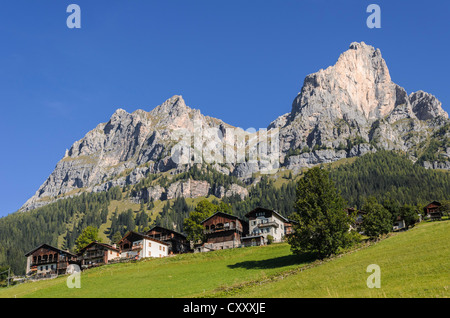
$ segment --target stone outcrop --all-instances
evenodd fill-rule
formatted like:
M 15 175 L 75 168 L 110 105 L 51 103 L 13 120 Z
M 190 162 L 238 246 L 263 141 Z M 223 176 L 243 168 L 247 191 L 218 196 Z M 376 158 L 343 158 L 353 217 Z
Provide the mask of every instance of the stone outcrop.
M 167 199 L 172 199 L 180 197 L 189 198 L 205 197 L 209 195 L 210 185 L 207 181 L 198 181 L 189 179 L 186 181 L 178 181 L 170 185 L 167 190 Z

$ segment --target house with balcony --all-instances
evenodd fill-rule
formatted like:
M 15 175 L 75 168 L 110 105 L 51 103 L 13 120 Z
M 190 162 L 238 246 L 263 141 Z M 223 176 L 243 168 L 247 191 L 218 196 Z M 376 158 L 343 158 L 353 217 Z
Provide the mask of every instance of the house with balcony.
M 169 254 L 177 254 L 186 253 L 191 251 L 190 243 L 187 239 L 186 235 L 177 232 L 173 230 L 164 228 L 160 226 L 155 226 L 144 234 L 152 238 L 163 242 L 169 244 Z
M 442 203 L 441 205 L 441 203 L 437 201 L 433 201 L 424 207 L 424 213 L 425 217 L 433 221 L 437 220 L 441 220 L 443 214 L 441 210 Z
M 138 259 L 150 257 L 164 257 L 169 255 L 169 244 L 156 239 L 144 234 L 138 233 L 133 231 L 129 231 L 117 244 L 120 249 L 120 257 L 127 259 Z
M 78 258 L 82 268 L 86 268 L 108 264 L 112 260 L 120 258 L 120 250 L 116 246 L 98 242 L 92 242 L 79 251 Z
M 277 212 L 273 210 L 258 207 L 245 215 L 249 221 L 249 232 L 247 238 L 243 239 L 246 241 L 250 238 L 254 239 L 258 242 L 257 236 L 263 236 L 263 244 L 267 244 L 268 240 L 268 236 L 271 235 L 273 239 L 273 242 L 279 242 L 283 241 L 285 236 L 292 233 L 292 221 L 291 221 Z
M 231 248 L 240 247 L 242 242 L 241 239 L 248 230 L 248 223 L 236 216 L 221 212 L 217 212 L 201 222 L 204 229 L 204 233 L 205 239 L 203 245 L 197 248 L 195 252 L 200 252 Z
M 33 276 L 37 278 L 52 277 L 63 274 L 66 274 L 67 267 L 71 264 L 78 264 L 77 255 L 71 253 L 52 246 L 47 244 L 43 244 L 24 254 L 27 259 L 26 266 L 26 276 Z

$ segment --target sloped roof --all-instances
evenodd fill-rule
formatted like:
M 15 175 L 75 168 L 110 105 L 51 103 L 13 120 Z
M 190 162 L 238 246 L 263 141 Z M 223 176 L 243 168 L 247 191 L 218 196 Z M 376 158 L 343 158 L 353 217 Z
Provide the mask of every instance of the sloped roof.
M 234 219 L 236 219 L 242 222 L 245 222 L 246 224 L 246 221 L 241 219 L 238 217 L 234 215 L 233 215 L 223 212 L 218 211 L 209 217 L 205 219 L 201 222 L 202 224 L 208 220 L 218 215 L 222 215 L 229 218 Z
M 159 226 L 153 226 L 150 230 L 145 233 L 145 235 L 148 235 L 149 232 L 153 230 L 158 229 L 158 228 L 164 230 L 171 232 L 175 234 L 177 234 L 181 236 L 186 237 L 186 235 L 182 233 L 169 229 Z
M 273 213 L 286 222 L 290 222 L 290 220 L 283 216 L 279 213 L 277 211 L 260 207 L 258 207 L 249 212 L 245 215 L 247 218 L 252 214 L 260 211 L 262 212 L 266 212 Z
M 62 250 L 60 249 L 45 243 L 43 244 L 42 244 L 25 254 L 26 258 L 27 257 L 33 253 L 37 250 L 41 248 L 46 248 L 55 251 L 55 252 L 68 254 L 76 257 L 76 255 L 68 251 Z
M 432 202 L 425 206 L 425 208 L 427 208 L 431 206 L 435 206 L 439 207 L 443 205 L 439 202 L 437 201 L 432 201 Z
M 133 231 L 129 231 L 129 232 L 125 234 L 125 236 L 118 242 L 121 242 L 126 238 L 130 236 L 134 236 L 138 240 L 145 239 L 157 242 L 158 243 L 169 246 L 171 244 L 169 244 L 153 238 L 147 235 Z
M 82 254 L 86 249 L 94 245 L 99 245 L 111 250 L 119 251 L 119 249 L 108 244 L 95 241 L 93 241 L 87 245 L 78 252 L 78 255 Z

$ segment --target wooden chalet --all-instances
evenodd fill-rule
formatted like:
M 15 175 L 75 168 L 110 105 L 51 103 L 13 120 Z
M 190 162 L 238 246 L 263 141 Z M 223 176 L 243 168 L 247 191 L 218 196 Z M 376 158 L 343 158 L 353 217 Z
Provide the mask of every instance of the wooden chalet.
M 78 258 L 81 264 L 82 268 L 85 268 L 107 264 L 111 260 L 120 258 L 120 250 L 116 246 L 98 242 L 92 242 L 78 252 Z
M 145 233 L 148 237 L 161 241 L 169 245 L 169 254 L 175 254 L 186 253 L 191 251 L 190 244 L 186 236 L 173 230 L 167 229 L 159 226 L 155 226 Z
M 241 239 L 248 230 L 248 224 L 246 221 L 242 220 L 236 216 L 221 212 L 218 212 L 201 222 L 204 228 L 205 241 L 198 251 L 206 251 L 239 247 L 241 246 Z
M 424 213 L 426 217 L 430 218 L 430 220 L 441 220 L 442 216 L 441 206 L 442 206 L 440 202 L 437 201 L 433 201 L 426 206 L 424 208 Z
M 47 244 L 42 244 L 24 255 L 27 257 L 26 276 L 33 276 L 37 278 L 49 277 L 57 275 L 66 274 L 67 267 L 71 264 L 78 264 L 77 255 L 71 253 L 52 246 Z
M 144 234 L 138 233 L 133 231 L 129 231 L 118 243 L 121 253 L 120 258 L 139 259 L 149 257 L 163 257 L 168 256 L 169 244 L 156 239 Z

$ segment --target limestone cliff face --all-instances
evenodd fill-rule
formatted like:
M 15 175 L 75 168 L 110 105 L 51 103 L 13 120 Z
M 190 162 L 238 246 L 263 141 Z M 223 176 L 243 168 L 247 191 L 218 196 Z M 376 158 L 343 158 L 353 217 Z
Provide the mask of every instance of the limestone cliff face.
M 450 122 L 438 99 L 432 95 L 422 91 L 409 94 L 404 89 L 393 82 L 380 51 L 364 42 L 350 44 L 349 49 L 340 55 L 335 65 L 305 77 L 300 92 L 293 101 L 291 111 L 277 118 L 269 125 L 268 129 L 279 128 L 279 136 L 281 168 L 296 170 L 349 157 L 359 156 L 379 149 L 400 150 L 408 153 L 412 160 L 419 160 L 427 168 L 450 169 Z M 202 115 L 199 110 L 188 107 L 181 96 L 176 95 L 150 111 L 138 110 L 131 114 L 120 108 L 113 114 L 108 122 L 100 124 L 83 138 L 75 142 L 34 196 L 25 203 L 21 210 L 33 209 L 65 196 L 75 195 L 83 191 L 95 192 L 105 191 L 114 186 L 134 185 L 148 175 L 169 171 L 174 174 L 182 172 L 190 167 L 172 161 L 171 152 L 180 130 L 194 134 L 199 122 L 202 129 L 217 128 L 223 133 L 230 126 L 218 119 Z M 190 180 L 171 184 L 167 189 L 155 184 L 142 193 L 147 198 L 156 199 L 205 196 L 210 194 L 212 184 Z M 212 168 L 224 174 L 246 179 L 261 168 L 261 164 L 253 161 L 235 164 L 213 164 Z M 234 184 L 229 190 L 215 185 L 216 197 L 222 197 L 237 194 L 244 198 L 248 193 L 246 189 Z M 210 146 L 214 144 L 209 142 L 203 146 Z M 433 148 L 429 148 L 432 140 Z
M 86 134 L 84 138 L 74 143 L 62 160 L 58 162 L 55 169 L 33 197 L 24 204 L 21 210 L 28 210 L 50 203 L 53 199 L 76 194 L 82 191 L 105 191 L 114 186 L 122 186 L 136 183 L 150 173 L 158 173 L 179 167 L 171 160 L 171 147 L 178 141 L 174 136 L 174 130 L 182 129 L 193 132 L 195 122 L 200 124 L 203 129 L 215 127 L 231 127 L 220 120 L 201 115 L 200 111 L 186 106 L 185 102 L 181 96 L 176 95 L 166 101 L 149 112 L 138 110 L 131 114 L 120 108 L 113 114 L 108 122 L 100 124 L 94 129 Z
M 300 92 L 294 100 L 291 112 L 281 116 L 271 123 L 268 128 L 280 128 L 280 146 L 283 151 L 283 161 L 285 166 L 294 170 L 303 167 L 309 167 L 316 164 L 330 162 L 347 157 L 357 156 L 379 149 L 400 150 L 408 152 L 414 161 L 417 157 L 420 143 L 425 141 L 432 135 L 432 131 L 448 122 L 448 114 L 442 109 L 441 104 L 433 95 L 421 91 L 408 95 L 405 89 L 399 86 L 392 81 L 385 61 L 382 57 L 380 50 L 362 42 L 351 44 L 348 50 L 341 54 L 336 64 L 306 77 Z
M 307 76 L 304 81 L 301 92 L 294 101 L 291 114 L 295 116 L 300 114 L 312 124 L 316 124 L 325 116 L 331 118 L 347 118 L 363 123 L 367 120 L 377 119 L 390 113 L 396 105 L 396 85 L 392 82 L 388 69 L 380 51 L 363 43 L 352 43 L 349 50 L 341 54 L 336 64 L 318 72 Z

